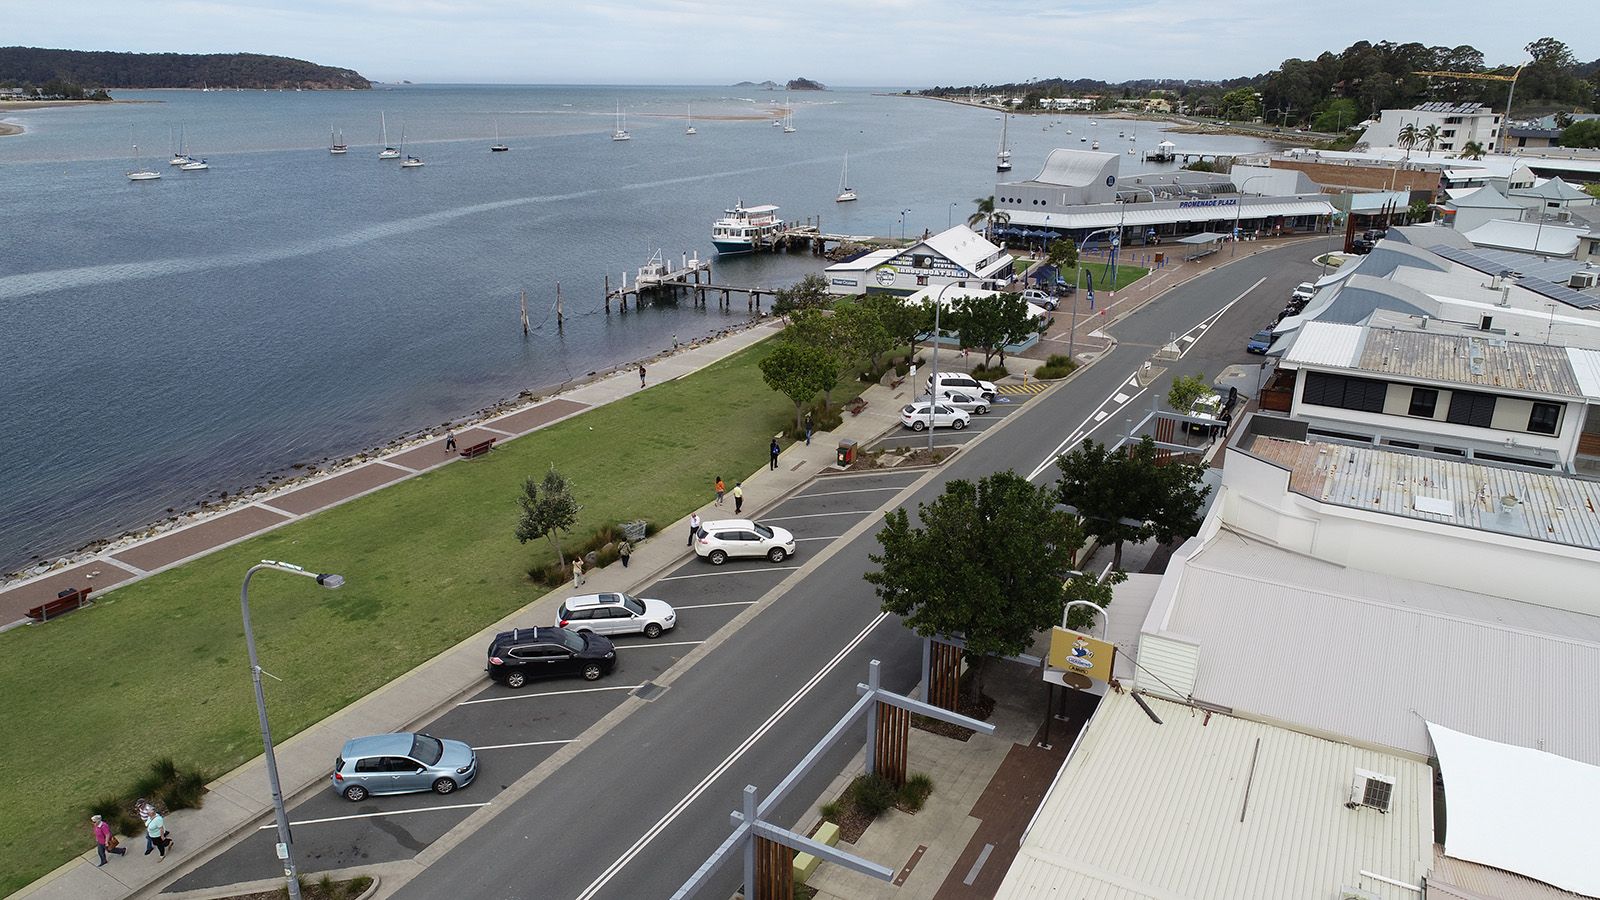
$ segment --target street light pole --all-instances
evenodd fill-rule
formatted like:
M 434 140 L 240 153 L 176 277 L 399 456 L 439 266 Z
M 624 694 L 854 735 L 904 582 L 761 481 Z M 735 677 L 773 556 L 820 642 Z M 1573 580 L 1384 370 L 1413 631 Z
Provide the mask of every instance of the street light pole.
M 935 316 L 934 329 L 931 342 L 933 347 L 928 395 L 929 395 L 928 428 L 928 450 L 931 455 L 933 449 L 935 419 L 934 410 L 939 398 L 938 383 L 938 358 L 940 331 L 939 324 L 944 292 L 957 282 L 951 281 L 942 286 L 935 296 Z
M 1083 276 L 1083 261 L 1080 256 L 1078 264 L 1075 268 L 1075 288 L 1073 292 L 1073 301 L 1070 320 L 1069 335 L 1069 348 L 1068 359 L 1073 361 L 1075 349 L 1075 332 L 1078 297 L 1081 292 Z M 1112 231 L 1112 228 L 1103 228 L 1088 234 L 1080 245 L 1080 255 L 1083 246 L 1088 244 L 1096 235 Z
M 900 212 L 900 235 L 902 242 L 905 237 L 905 216 L 912 210 L 906 209 L 902 209 Z
M 1239 223 L 1242 210 L 1242 201 L 1245 194 L 1245 189 L 1250 181 L 1266 177 L 1272 177 L 1268 174 L 1264 173 L 1247 177 L 1240 185 L 1240 196 L 1236 203 L 1236 212 L 1230 251 L 1230 257 L 1236 256 L 1236 247 L 1239 240 Z
M 957 202 L 950 202 L 947 211 L 947 229 L 953 226 L 953 210 L 956 205 L 958 205 Z
M 270 560 L 264 560 L 247 570 L 241 589 L 241 610 L 253 686 L 264 750 L 267 771 L 274 809 L 278 842 L 278 855 L 283 862 L 289 900 L 301 900 L 298 872 L 294 859 L 288 818 L 284 804 L 266 710 L 261 674 L 251 622 L 248 595 L 250 580 L 257 571 L 264 569 L 274 569 L 314 578 L 318 584 L 334 590 L 343 585 L 343 577 L 336 574 L 317 574 L 294 565 Z

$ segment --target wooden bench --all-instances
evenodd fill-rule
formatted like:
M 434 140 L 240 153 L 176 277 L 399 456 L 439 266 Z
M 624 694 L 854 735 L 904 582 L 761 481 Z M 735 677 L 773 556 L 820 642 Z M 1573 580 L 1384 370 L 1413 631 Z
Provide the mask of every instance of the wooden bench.
M 26 615 L 31 619 L 41 622 L 53 617 L 87 606 L 87 598 L 93 588 L 82 588 L 59 591 L 57 598 L 28 610 Z
M 493 448 L 496 438 L 490 436 L 490 438 L 470 446 L 464 447 L 459 450 L 459 455 L 464 458 L 471 459 L 488 453 Z
M 858 415 L 868 406 L 868 401 L 861 397 L 857 397 L 846 404 L 846 408 L 853 416 Z
M 820 859 L 812 854 L 802 852 L 796 854 L 793 861 L 795 884 L 805 884 L 814 873 L 820 863 Z M 836 846 L 840 839 L 840 827 L 832 822 L 823 822 L 812 837 L 817 841 L 831 847 Z

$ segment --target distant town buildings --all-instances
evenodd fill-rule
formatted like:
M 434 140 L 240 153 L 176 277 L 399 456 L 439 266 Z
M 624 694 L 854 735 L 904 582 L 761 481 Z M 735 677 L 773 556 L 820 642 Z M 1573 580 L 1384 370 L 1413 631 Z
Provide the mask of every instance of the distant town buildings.
M 1439 135 L 1430 150 L 1447 154 L 1460 151 L 1469 143 L 1476 143 L 1491 153 L 1499 148 L 1501 116 L 1488 107 L 1478 103 L 1440 103 L 1423 103 L 1408 110 L 1391 109 L 1382 111 L 1378 120 L 1370 125 L 1359 140 L 1371 148 L 1421 149 L 1423 145 L 1415 144 L 1410 148 L 1402 148 L 1401 133 L 1408 124 L 1420 132 L 1436 125 Z

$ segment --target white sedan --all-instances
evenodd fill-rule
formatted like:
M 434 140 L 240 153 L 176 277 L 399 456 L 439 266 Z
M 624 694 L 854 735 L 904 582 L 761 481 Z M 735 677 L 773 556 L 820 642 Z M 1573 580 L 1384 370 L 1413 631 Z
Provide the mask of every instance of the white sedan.
M 970 422 L 972 414 L 944 403 L 934 404 L 930 415 L 930 400 L 920 400 L 906 405 L 902 410 L 902 424 L 916 431 L 922 431 L 929 427 L 930 421 L 933 427 L 948 427 L 958 430 L 964 429 Z

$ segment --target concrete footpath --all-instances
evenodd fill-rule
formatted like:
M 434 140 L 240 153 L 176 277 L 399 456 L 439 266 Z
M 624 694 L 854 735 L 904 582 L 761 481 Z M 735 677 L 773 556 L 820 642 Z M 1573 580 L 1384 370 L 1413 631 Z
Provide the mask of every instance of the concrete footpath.
M 125 844 L 135 851 L 100 868 L 86 827 L 84 854 L 13 895 L 28 900 L 103 900 L 154 895 L 271 817 L 271 803 L 263 759 L 258 758 L 209 784 L 203 808 L 175 812 L 166 819 L 176 845 L 163 863 L 157 855 L 139 856 L 144 840 L 125 835 Z M 483 685 L 483 649 L 496 631 L 551 621 L 558 604 L 571 590 L 560 587 L 276 747 L 280 778 L 288 802 L 309 791 L 324 789 L 331 762 L 349 736 L 404 730 L 434 717 L 464 693 Z M 795 443 L 782 452 L 777 469 L 763 468 L 744 478 L 746 512 L 756 515 L 833 465 L 838 441 L 847 437 L 863 444 L 899 422 L 898 410 L 905 391 L 874 385 L 862 395 L 869 403 L 860 415 L 848 416 L 837 431 L 815 435 L 811 444 Z M 680 540 L 687 523 L 687 515 L 637 546 L 626 569 L 616 563 L 586 574 L 586 591 L 631 591 L 683 560 L 687 552 Z M 648 373 L 651 384 L 685 375 L 773 334 L 780 326 L 771 322 L 649 364 Z M 542 404 L 481 424 L 480 429 L 499 429 L 504 422 L 559 402 L 573 407 L 530 430 L 639 390 L 637 370 L 609 377 Z M 457 459 L 431 444 L 396 453 L 427 470 Z M 466 445 L 468 432 L 459 432 L 457 442 Z M 390 465 L 390 460 L 366 465 Z

